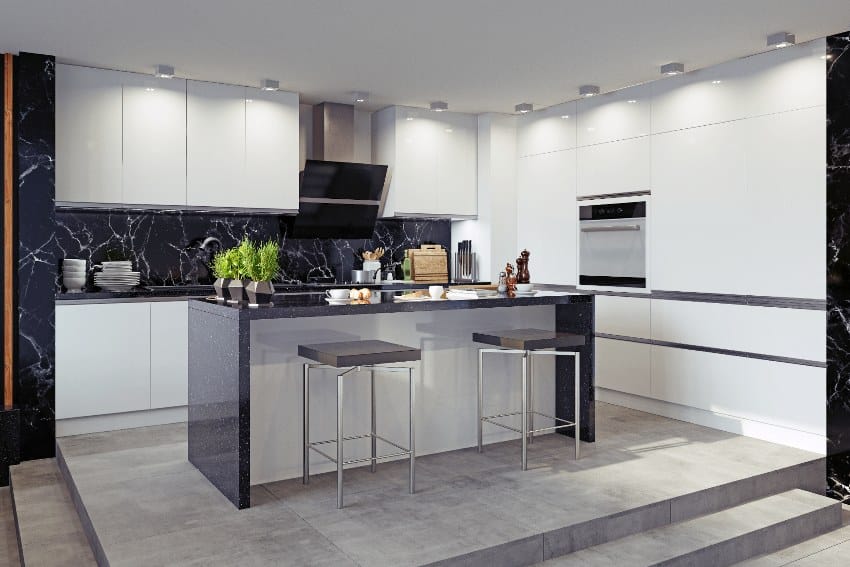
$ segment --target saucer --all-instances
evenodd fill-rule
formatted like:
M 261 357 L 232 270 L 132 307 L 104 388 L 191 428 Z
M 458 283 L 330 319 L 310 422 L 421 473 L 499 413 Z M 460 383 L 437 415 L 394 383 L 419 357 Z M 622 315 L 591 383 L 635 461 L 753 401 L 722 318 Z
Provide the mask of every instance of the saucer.
M 345 305 L 350 303 L 352 299 L 348 298 L 344 298 L 340 299 L 330 298 L 326 297 L 325 299 L 329 304 L 334 305 Z

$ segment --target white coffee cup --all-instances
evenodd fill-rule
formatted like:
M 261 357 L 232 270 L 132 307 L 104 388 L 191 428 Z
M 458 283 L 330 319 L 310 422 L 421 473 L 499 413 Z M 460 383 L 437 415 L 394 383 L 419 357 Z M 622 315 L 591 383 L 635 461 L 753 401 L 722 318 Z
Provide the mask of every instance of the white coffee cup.
M 533 291 L 533 284 L 529 283 L 520 283 L 516 284 L 516 291 L 523 293 L 527 293 Z
M 350 293 L 348 289 L 331 289 L 326 291 L 326 297 L 333 299 L 348 299 Z
M 442 297 L 444 290 L 443 286 L 437 285 L 433 285 L 428 287 L 429 294 L 432 299 L 439 299 Z

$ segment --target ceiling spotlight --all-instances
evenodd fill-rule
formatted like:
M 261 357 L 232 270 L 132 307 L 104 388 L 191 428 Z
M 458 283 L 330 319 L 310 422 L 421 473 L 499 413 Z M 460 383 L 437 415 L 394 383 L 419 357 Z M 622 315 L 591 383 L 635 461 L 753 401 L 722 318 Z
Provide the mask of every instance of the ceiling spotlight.
M 711 83 L 717 85 L 717 84 L 721 84 L 723 82 L 720 80 L 712 80 Z
M 579 87 L 579 92 L 580 96 L 585 97 L 591 97 L 600 94 L 600 88 L 595 85 L 584 85 Z
M 638 101 L 634 99 L 630 99 L 626 101 L 626 102 L 630 104 L 634 104 Z
M 270 79 L 263 79 L 261 82 L 261 90 L 266 91 L 275 91 L 279 90 L 279 81 Z
M 821 56 L 821 59 L 826 60 L 830 60 L 834 57 L 830 54 L 826 54 Z
M 353 91 L 349 94 L 351 94 L 352 98 L 355 103 L 364 103 L 368 100 L 369 92 Z
M 569 115 L 561 115 L 561 119 L 569 119 Z
M 174 67 L 167 65 L 156 65 L 155 68 L 154 75 L 159 78 L 174 78 Z
M 661 74 L 669 76 L 678 75 L 684 73 L 684 64 L 677 62 L 673 62 L 662 65 L 660 69 Z
M 448 110 L 448 104 L 443 101 L 435 101 L 430 103 L 430 110 L 437 112 L 443 112 Z
M 782 48 L 790 46 L 796 43 L 795 35 L 787 32 L 778 32 L 770 35 L 767 38 L 767 47 Z
M 521 103 L 519 104 L 515 105 L 515 111 L 519 113 L 524 114 L 533 111 L 533 103 Z

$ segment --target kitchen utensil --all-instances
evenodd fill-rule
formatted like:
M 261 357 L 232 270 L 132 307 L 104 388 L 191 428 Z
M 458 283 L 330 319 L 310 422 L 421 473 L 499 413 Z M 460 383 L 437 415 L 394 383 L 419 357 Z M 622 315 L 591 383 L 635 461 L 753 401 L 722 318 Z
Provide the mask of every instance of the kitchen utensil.
M 381 265 L 380 261 L 376 260 L 365 260 L 363 264 L 363 270 L 374 272 L 373 281 L 377 283 L 380 282 L 380 275 Z
M 437 285 L 433 285 L 428 288 L 429 295 L 433 299 L 439 299 L 442 297 L 444 290 L 443 286 Z
M 368 270 L 352 270 L 351 275 L 351 279 L 352 283 L 359 284 L 369 284 L 374 283 L 374 278 L 375 272 Z

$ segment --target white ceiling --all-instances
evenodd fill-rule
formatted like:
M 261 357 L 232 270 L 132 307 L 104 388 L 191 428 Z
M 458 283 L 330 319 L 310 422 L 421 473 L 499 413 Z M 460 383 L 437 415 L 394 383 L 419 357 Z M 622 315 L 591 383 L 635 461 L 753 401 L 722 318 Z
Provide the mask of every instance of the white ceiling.
M 304 102 L 334 101 L 351 103 L 350 90 L 371 91 L 370 110 L 392 104 L 426 106 L 430 100 L 447 100 L 451 110 L 475 112 L 512 112 L 514 104 L 527 101 L 541 107 L 576 98 L 580 84 L 599 84 L 604 91 L 658 78 L 660 64 L 680 60 L 690 70 L 766 50 L 765 35 L 779 31 L 795 32 L 798 43 L 850 29 L 850 2 L 844 0 L 423 0 L 46 0 L 0 0 L 0 52 L 30 51 L 57 55 L 59 61 L 150 73 L 155 63 L 173 64 L 179 76 L 256 86 L 262 78 L 279 79 L 282 88 L 302 93 Z

